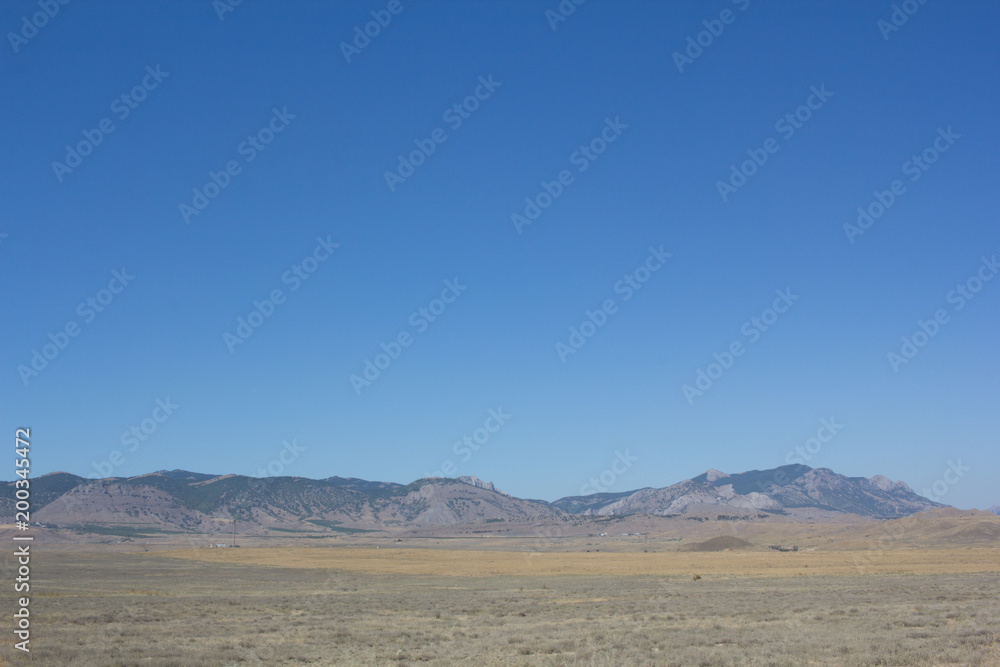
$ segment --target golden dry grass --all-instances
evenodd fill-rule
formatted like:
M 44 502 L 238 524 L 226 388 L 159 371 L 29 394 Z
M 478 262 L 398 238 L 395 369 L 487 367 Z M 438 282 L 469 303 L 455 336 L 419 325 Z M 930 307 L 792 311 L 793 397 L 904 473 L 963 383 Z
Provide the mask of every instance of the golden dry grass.
M 623 665 L 775 666 L 824 665 L 954 665 L 992 667 L 999 664 L 1000 578 L 993 572 L 795 576 L 776 576 L 781 567 L 757 576 L 628 575 L 540 574 L 561 561 L 579 571 L 588 564 L 599 569 L 630 561 L 638 567 L 743 562 L 780 564 L 783 558 L 818 565 L 829 557 L 850 568 L 850 553 L 774 553 L 548 554 L 525 561 L 524 553 L 417 549 L 244 549 L 186 551 L 164 554 L 40 551 L 33 563 L 33 650 L 30 656 L 16 655 L 9 643 L 0 646 L 0 658 L 18 664 L 135 667 L 233 667 L 244 664 L 337 666 L 356 665 L 618 666 Z M 964 568 L 980 556 L 994 563 L 996 552 L 958 549 L 945 552 L 887 553 L 886 558 L 913 568 Z M 473 576 L 467 573 L 486 568 L 524 571 L 514 576 Z M 402 569 L 391 575 L 335 566 Z M 0 613 L 12 614 L 10 597 L 0 598 Z M 439 574 L 415 574 L 420 568 L 437 570 Z
M 409 548 L 403 549 L 381 548 L 244 548 L 240 549 L 186 549 L 158 552 L 159 556 L 229 564 L 260 565 L 290 568 L 328 569 L 371 574 L 460 576 L 464 577 L 589 575 L 666 576 L 698 573 L 703 576 L 782 577 L 801 575 L 926 574 L 1000 572 L 1000 549 L 972 548 L 947 550 L 837 551 L 802 551 L 791 553 L 759 551 L 627 553 L 585 552 L 518 552 Z

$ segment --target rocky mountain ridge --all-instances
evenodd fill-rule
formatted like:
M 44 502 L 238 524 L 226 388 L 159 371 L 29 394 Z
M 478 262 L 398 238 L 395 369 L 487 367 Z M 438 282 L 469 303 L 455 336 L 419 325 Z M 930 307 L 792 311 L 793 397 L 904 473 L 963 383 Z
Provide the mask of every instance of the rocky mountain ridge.
M 844 476 L 825 468 L 812 468 L 798 463 L 767 470 L 754 470 L 742 473 L 728 474 L 712 469 L 700 475 L 664 488 L 648 488 L 622 494 L 600 494 L 556 500 L 553 504 L 567 511 L 601 516 L 631 514 L 673 515 L 708 506 L 721 506 L 741 510 L 753 510 L 802 515 L 818 511 L 826 513 L 850 513 L 873 518 L 897 518 L 921 511 L 945 506 L 917 495 L 903 482 L 893 481 L 881 475 L 870 478 Z
M 633 515 L 676 516 L 725 510 L 728 515 L 766 513 L 802 520 L 851 514 L 878 519 L 896 518 L 944 506 L 915 494 L 906 484 L 883 477 L 845 477 L 828 469 L 791 465 L 768 470 L 729 474 L 714 469 L 667 487 L 562 498 L 553 502 L 517 498 L 476 477 L 427 478 L 404 484 L 337 477 L 316 480 L 299 477 L 256 478 L 237 475 L 216 475 L 178 470 L 151 473 L 129 478 L 88 479 L 67 473 L 52 473 L 32 480 L 32 520 L 50 525 L 79 528 L 130 525 L 150 526 L 165 532 L 217 532 L 235 519 L 268 530 L 288 530 L 295 527 L 341 532 L 500 522 L 530 522 L 571 516 L 606 517 Z M 0 515 L 13 520 L 15 497 L 14 482 L 0 483 Z

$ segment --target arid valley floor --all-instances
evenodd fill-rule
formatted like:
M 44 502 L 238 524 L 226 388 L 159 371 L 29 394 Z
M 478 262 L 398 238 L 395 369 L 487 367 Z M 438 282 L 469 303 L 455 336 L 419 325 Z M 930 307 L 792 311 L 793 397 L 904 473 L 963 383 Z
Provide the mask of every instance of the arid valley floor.
M 511 665 L 1000 665 L 1000 550 L 991 532 L 998 518 L 957 513 L 926 520 L 835 525 L 794 525 L 704 529 L 685 536 L 568 534 L 557 526 L 534 528 L 535 534 L 509 537 L 350 535 L 321 539 L 292 536 L 278 540 L 248 539 L 238 548 L 195 548 L 180 538 L 102 544 L 51 539 L 37 544 L 32 565 L 32 653 L 26 656 L 4 642 L 0 664 L 83 665 Z M 12 595 L 3 596 L 4 618 L 11 618 Z

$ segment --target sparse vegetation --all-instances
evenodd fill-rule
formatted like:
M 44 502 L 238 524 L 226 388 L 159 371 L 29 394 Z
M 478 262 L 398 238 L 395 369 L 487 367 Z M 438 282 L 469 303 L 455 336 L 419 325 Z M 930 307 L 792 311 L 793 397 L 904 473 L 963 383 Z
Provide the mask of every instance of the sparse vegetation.
M 423 573 L 404 558 L 395 573 L 376 574 L 358 569 L 368 563 L 412 552 L 398 549 L 257 549 L 189 551 L 187 559 L 154 554 L 39 552 L 34 580 L 33 651 L 28 661 L 48 665 L 148 665 L 156 667 L 255 664 L 292 665 L 707 665 L 999 665 L 1000 585 L 994 572 L 921 574 L 913 563 L 942 561 L 944 554 L 902 556 L 892 568 L 909 570 L 907 574 L 856 574 L 847 552 L 817 556 L 814 565 L 843 561 L 849 574 L 802 577 L 775 552 L 640 554 L 548 554 L 549 568 L 563 568 L 566 573 L 532 575 L 523 554 L 511 554 L 523 574 L 491 574 L 506 553 L 423 549 L 418 556 L 437 565 L 437 574 Z M 660 564 L 663 574 L 591 575 L 578 564 L 605 558 L 609 569 L 637 559 Z M 749 556 L 774 564 L 776 576 L 739 575 L 739 561 Z M 9 644 L 0 649 L 0 662 L 13 661 Z M 692 576 L 691 562 L 709 563 Z
M 345 527 L 339 525 L 339 521 L 316 519 L 310 519 L 306 522 L 319 526 L 324 527 L 336 532 L 349 533 L 371 533 L 375 531 L 368 529 Z
M 180 531 L 175 531 L 165 530 L 159 527 L 153 526 L 124 526 L 118 525 L 112 526 L 108 526 L 97 524 L 81 524 L 77 525 L 65 526 L 66 529 L 75 531 L 95 534 L 137 538 L 146 538 L 162 534 L 180 534 Z

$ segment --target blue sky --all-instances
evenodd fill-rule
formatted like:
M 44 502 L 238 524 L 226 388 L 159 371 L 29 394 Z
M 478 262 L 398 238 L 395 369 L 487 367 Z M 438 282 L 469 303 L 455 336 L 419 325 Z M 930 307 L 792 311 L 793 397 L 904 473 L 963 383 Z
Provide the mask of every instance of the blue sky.
M 712 467 L 731 472 L 801 462 L 850 475 L 885 474 L 961 507 L 997 504 L 1000 361 L 996 343 L 1000 287 L 989 262 L 1000 249 L 996 228 L 998 6 L 987 2 L 910 4 L 905 23 L 889 2 L 585 2 L 562 22 L 551 18 L 559 2 L 271 2 L 247 0 L 223 14 L 208 0 L 173 3 L 69 3 L 43 21 L 39 3 L 18 0 L 1 8 L 5 208 L 0 222 L 5 336 L 0 357 L 3 431 L 33 427 L 33 471 L 128 476 L 172 467 L 219 473 L 345 476 L 403 482 L 441 471 L 480 476 L 517 495 L 550 499 L 576 494 L 626 452 L 630 462 L 606 490 L 668 485 Z M 556 348 L 609 300 L 604 322 L 571 354 Z M 865 230 L 844 229 L 880 197 L 887 207 Z M 345 49 L 368 21 L 389 17 L 363 48 Z M 904 364 L 897 359 L 922 322 L 933 332 Z M 513 222 L 540 193 L 545 209 L 529 224 Z M 385 177 L 422 144 L 419 166 Z M 282 291 L 268 318 L 250 314 L 276 290 Z M 410 342 L 392 359 L 378 354 L 401 335 Z M 385 366 L 369 384 L 361 384 L 367 361 Z M 243 340 L 238 318 L 260 323 Z M 647 281 L 627 299 L 626 278 Z M 646 264 L 652 248 L 671 257 Z M 729 367 L 710 368 L 717 353 Z

